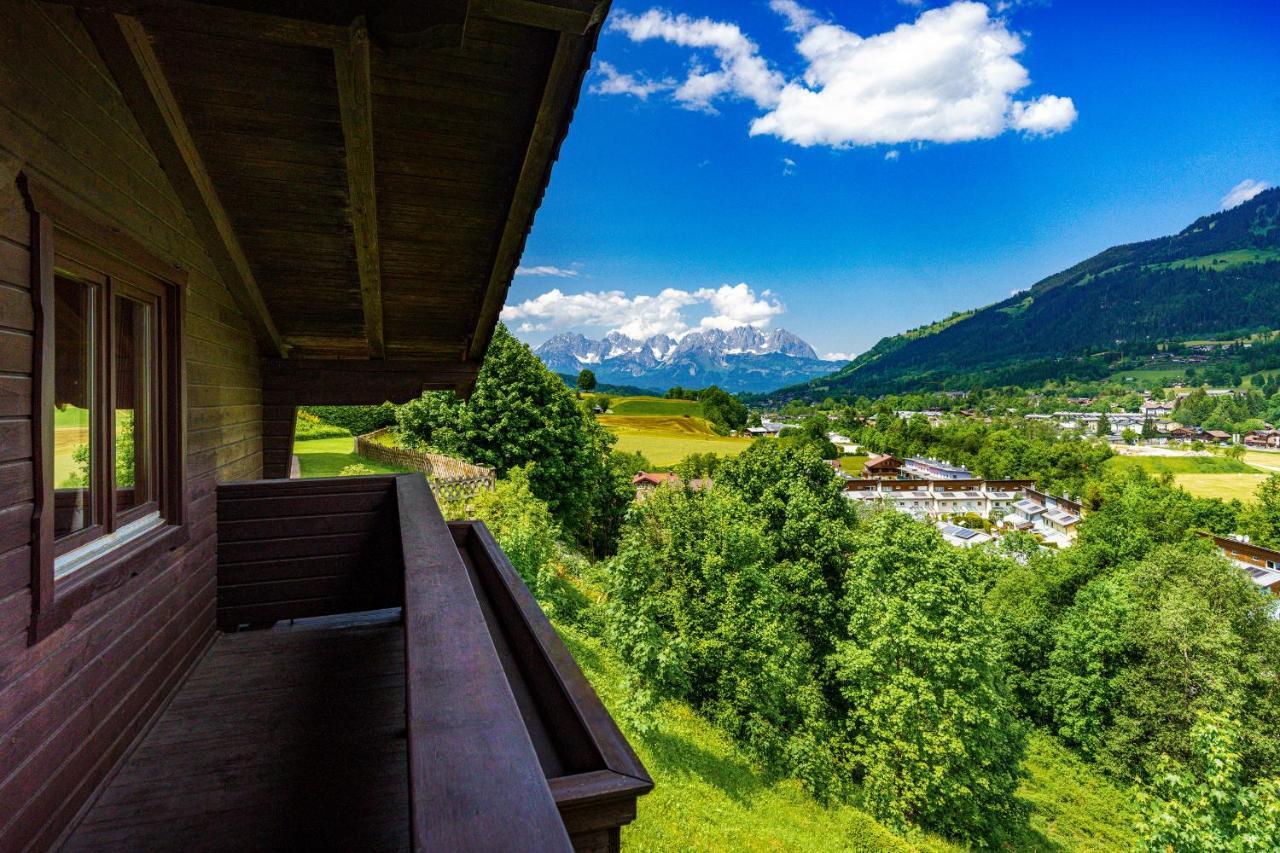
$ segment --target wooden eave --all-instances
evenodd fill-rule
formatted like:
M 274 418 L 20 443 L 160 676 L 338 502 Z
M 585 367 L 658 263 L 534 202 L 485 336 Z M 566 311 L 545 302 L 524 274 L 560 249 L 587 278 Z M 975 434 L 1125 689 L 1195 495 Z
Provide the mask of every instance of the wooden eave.
M 371 361 L 359 397 L 403 393 L 405 370 L 423 371 L 421 386 L 471 390 L 570 121 L 610 0 L 444 0 L 431 4 L 345 0 L 313 5 L 287 0 L 200 2 L 119 0 L 59 0 L 75 5 L 232 295 L 273 363 L 272 376 L 303 375 L 312 362 Z

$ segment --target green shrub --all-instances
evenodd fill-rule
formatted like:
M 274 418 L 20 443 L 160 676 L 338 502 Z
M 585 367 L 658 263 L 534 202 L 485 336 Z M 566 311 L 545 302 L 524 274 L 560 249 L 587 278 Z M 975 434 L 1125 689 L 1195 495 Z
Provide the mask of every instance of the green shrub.
M 295 426 L 295 439 L 305 440 L 351 436 L 348 430 L 338 426 L 301 417 L 301 412 Z
M 344 466 L 339 473 L 339 476 L 345 477 L 350 476 L 364 476 L 371 475 L 376 473 L 373 469 L 366 465 L 359 463 Z
M 395 406 L 389 402 L 374 406 L 311 406 L 299 410 L 300 420 L 303 411 L 328 424 L 339 427 L 354 435 L 363 435 L 381 428 L 392 426 L 396 423 Z

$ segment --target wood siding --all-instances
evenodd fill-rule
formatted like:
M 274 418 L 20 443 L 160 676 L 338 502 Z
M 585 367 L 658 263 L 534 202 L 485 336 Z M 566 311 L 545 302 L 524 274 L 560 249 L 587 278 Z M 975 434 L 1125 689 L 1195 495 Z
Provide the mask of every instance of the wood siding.
M 260 476 L 262 457 L 260 378 L 256 346 L 177 198 L 72 8 L 8 0 L 0 5 L 0 791 L 0 850 L 44 849 L 53 842 L 213 636 L 216 547 L 215 483 Z M 67 624 L 35 645 L 29 645 L 32 486 L 31 373 L 34 322 L 30 292 L 30 221 L 13 180 L 20 171 L 34 176 L 103 223 L 118 228 L 158 256 L 188 271 L 184 344 L 188 400 L 186 416 L 190 538 L 187 544 L 77 611 Z
M 388 476 L 227 484 L 218 488 L 218 626 L 228 632 L 242 625 L 270 625 L 276 621 L 398 607 L 402 601 L 398 522 L 393 494 L 395 477 Z

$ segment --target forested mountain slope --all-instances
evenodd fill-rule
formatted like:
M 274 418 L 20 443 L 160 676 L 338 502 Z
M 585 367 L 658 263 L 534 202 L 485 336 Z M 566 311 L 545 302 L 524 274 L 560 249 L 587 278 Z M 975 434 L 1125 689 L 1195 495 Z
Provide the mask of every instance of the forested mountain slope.
M 962 390 L 977 382 L 985 385 L 1030 384 L 1050 378 L 1090 377 L 1106 371 L 1102 361 L 1090 357 L 1137 343 L 1148 343 L 1180 337 L 1259 328 L 1280 329 L 1280 191 L 1277 187 L 1231 210 L 1202 217 L 1176 235 L 1110 248 L 999 303 L 884 339 L 836 373 L 783 391 L 784 397 L 802 394 L 875 394 L 934 389 Z

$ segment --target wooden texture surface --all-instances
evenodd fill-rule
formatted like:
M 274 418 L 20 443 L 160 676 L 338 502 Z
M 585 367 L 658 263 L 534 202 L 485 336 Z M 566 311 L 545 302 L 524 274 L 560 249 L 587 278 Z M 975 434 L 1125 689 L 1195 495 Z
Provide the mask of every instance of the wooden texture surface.
M 269 624 L 281 620 L 398 607 L 402 596 L 393 476 L 288 481 L 289 488 L 270 489 L 270 484 L 245 483 L 225 484 L 218 487 L 218 567 L 217 608 L 219 628 L 230 631 L 243 624 Z
M 407 659 L 407 701 L 412 833 L 416 850 L 570 850 L 570 843 L 461 558 L 421 474 L 397 477 L 397 499 L 400 516 L 405 577 L 404 619 Z
M 214 624 L 214 486 L 217 481 L 258 476 L 262 462 L 257 344 L 162 168 L 73 8 L 16 0 L 0 3 L 0 332 L 0 348 L 7 354 L 0 392 L 0 680 L 0 851 L 46 848 L 107 773 L 192 659 L 212 636 Z M 189 275 L 184 359 L 188 386 L 187 493 L 191 503 L 188 544 L 157 556 L 148 572 L 130 578 L 75 612 L 68 623 L 35 645 L 30 645 L 30 511 L 34 491 L 30 388 L 33 317 L 30 289 L 30 220 L 14 181 L 20 170 L 38 177 L 84 211 Z
M 408 793 L 404 728 L 404 652 L 401 628 L 395 624 L 370 627 L 302 628 L 220 635 L 70 837 L 65 851 L 87 851 L 402 850 L 409 848 Z

